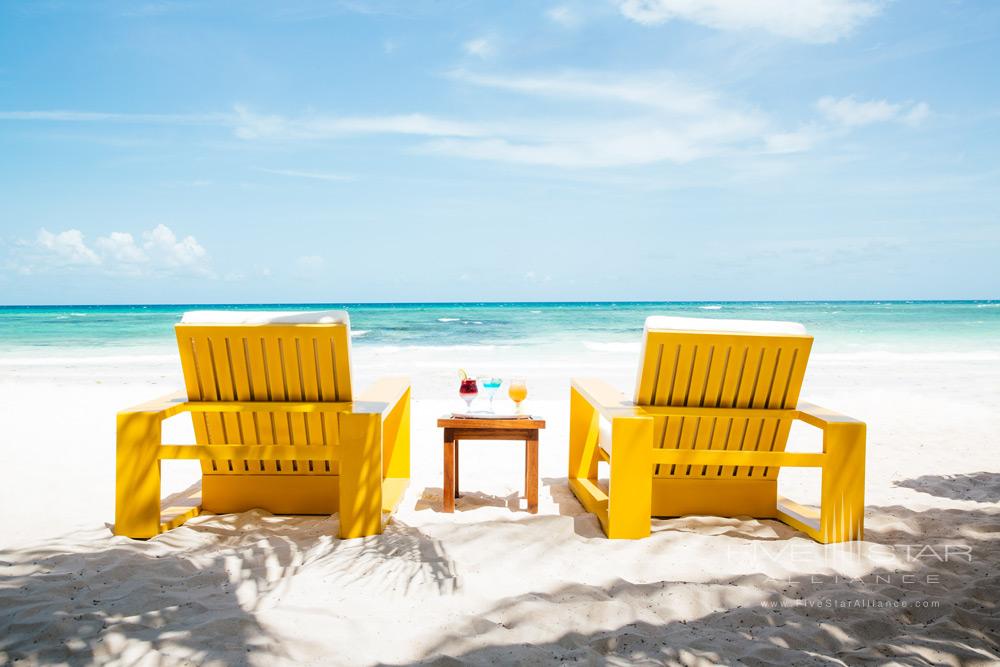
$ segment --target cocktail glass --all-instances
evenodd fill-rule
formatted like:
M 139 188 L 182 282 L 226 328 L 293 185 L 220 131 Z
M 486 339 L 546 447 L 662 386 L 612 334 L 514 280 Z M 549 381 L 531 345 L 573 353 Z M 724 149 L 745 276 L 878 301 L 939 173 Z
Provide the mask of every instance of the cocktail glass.
M 521 409 L 521 402 L 524 401 L 527 396 L 528 392 L 525 378 L 514 378 L 509 381 L 508 390 L 508 394 L 510 398 L 515 404 L 516 412 L 520 413 Z
M 478 393 L 477 381 L 472 378 L 465 378 L 460 381 L 459 394 L 462 399 L 467 403 L 467 411 L 471 411 L 471 406 Z
M 489 412 L 495 412 L 493 404 L 494 398 L 502 383 L 502 378 L 496 377 L 480 377 L 479 381 L 489 400 Z

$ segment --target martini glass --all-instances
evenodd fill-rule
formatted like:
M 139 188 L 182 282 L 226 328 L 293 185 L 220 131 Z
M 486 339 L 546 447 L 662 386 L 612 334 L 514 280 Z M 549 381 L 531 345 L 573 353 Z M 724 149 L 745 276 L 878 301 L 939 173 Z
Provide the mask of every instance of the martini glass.
M 489 400 L 489 410 L 491 413 L 495 412 L 493 404 L 494 398 L 502 383 L 502 378 L 496 377 L 482 377 L 478 379 Z

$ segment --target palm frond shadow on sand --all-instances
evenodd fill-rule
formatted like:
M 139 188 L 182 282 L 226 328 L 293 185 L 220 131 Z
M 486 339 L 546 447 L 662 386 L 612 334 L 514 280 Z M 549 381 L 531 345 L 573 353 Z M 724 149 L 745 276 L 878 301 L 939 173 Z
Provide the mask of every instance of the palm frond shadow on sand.
M 0 551 L 0 665 L 19 660 L 35 663 L 99 664 L 116 659 L 131 663 L 155 653 L 158 664 L 193 663 L 241 664 L 246 661 L 294 662 L 283 637 L 273 635 L 258 619 L 259 612 L 271 606 L 289 590 L 297 573 L 307 568 L 336 591 L 355 589 L 355 595 L 377 595 L 391 589 L 401 595 L 416 587 L 444 596 L 454 592 L 457 578 L 439 543 L 410 527 L 398 524 L 382 536 L 349 540 L 337 540 L 337 517 L 278 517 L 253 510 L 239 515 L 205 516 L 148 542 L 108 537 L 105 530 L 73 534 L 39 546 Z M 65 595 L 65 606 L 54 614 L 51 605 L 39 603 L 56 595 Z M 205 638 L 227 637 L 223 644 Z
M 988 503 L 1000 503 L 1000 473 L 982 471 L 967 474 L 945 475 L 927 475 L 898 482 L 895 485 L 931 495 L 950 499 Z
M 903 507 L 869 507 L 869 514 L 895 517 L 867 534 L 866 542 L 911 554 L 906 567 L 880 567 L 853 578 L 839 578 L 826 572 L 778 579 L 759 574 L 692 582 L 679 580 L 637 584 L 620 578 L 605 586 L 569 582 L 555 589 L 504 598 L 487 611 L 450 628 L 429 651 L 426 659 L 413 664 L 545 664 L 556 660 L 589 664 L 844 664 L 983 665 L 1000 663 L 1000 585 L 994 541 L 1000 536 L 1000 511 L 941 510 L 914 512 Z M 518 640 L 527 629 L 538 625 L 565 630 L 545 642 Z M 689 609 L 712 608 L 712 612 L 692 618 Z M 879 614 L 858 613 L 859 605 L 880 609 Z M 586 631 L 586 627 L 603 624 L 605 629 Z M 952 558 L 945 557 L 946 545 L 953 549 Z
M 1000 556 L 995 547 L 1000 534 L 1000 508 L 934 509 L 918 512 L 901 506 L 869 507 L 866 548 L 929 544 L 964 547 L 971 558 L 894 560 L 865 571 L 858 581 L 833 581 L 826 567 L 815 567 L 808 574 L 778 579 L 754 573 L 692 581 L 671 577 L 671 550 L 690 544 L 684 529 L 703 544 L 777 550 L 779 560 L 810 541 L 774 522 L 752 522 L 750 540 L 745 529 L 697 522 L 658 521 L 652 545 L 660 545 L 655 581 L 635 582 L 615 572 L 613 559 L 600 564 L 606 580 L 561 569 L 536 590 L 463 607 L 444 600 L 449 621 L 440 625 L 417 616 L 408 619 L 427 639 L 416 657 L 426 663 L 545 663 L 562 659 L 598 664 L 643 661 L 658 663 L 784 664 L 894 662 L 909 664 L 989 664 L 1000 659 Z M 279 636 L 265 616 L 277 608 L 296 619 L 319 613 L 319 625 L 347 621 L 344 603 L 392 594 L 410 600 L 437 600 L 461 591 L 458 570 L 468 577 L 497 557 L 495 550 L 479 548 L 485 535 L 504 530 L 511 539 L 535 540 L 562 524 L 567 529 L 558 549 L 588 563 L 610 548 L 608 541 L 593 535 L 597 522 L 561 495 L 554 498 L 578 528 L 573 532 L 564 517 L 512 515 L 464 526 L 439 522 L 422 529 L 395 519 L 383 536 L 338 541 L 336 517 L 275 517 L 262 512 L 202 517 L 147 543 L 108 537 L 105 530 L 72 535 L 40 545 L 0 550 L 0 662 L 95 664 L 117 658 L 126 663 L 294 663 L 307 638 Z M 296 581 L 309 581 L 312 610 L 295 607 Z M 836 605 L 857 600 L 888 605 L 876 614 Z M 372 616 L 358 628 L 376 627 L 380 620 Z M 560 480 L 546 480 L 557 492 Z

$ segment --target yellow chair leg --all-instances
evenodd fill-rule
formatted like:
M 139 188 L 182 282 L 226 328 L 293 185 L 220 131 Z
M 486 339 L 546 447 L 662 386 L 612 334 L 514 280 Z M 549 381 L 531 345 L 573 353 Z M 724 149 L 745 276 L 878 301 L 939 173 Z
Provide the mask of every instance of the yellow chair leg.
M 161 418 L 158 412 L 122 412 L 117 417 L 115 534 L 135 538 L 151 538 L 159 533 L 160 515 L 160 462 L 157 455 L 161 437 Z
M 651 531 L 653 421 L 649 418 L 614 418 L 612 422 L 612 451 L 611 455 L 607 533 L 609 538 L 635 539 L 649 536 Z
M 382 424 L 380 414 L 353 413 L 340 415 L 340 447 L 342 454 L 340 462 L 339 506 L 341 538 L 352 538 L 378 534 L 382 533 Z
M 385 478 L 402 478 L 409 479 L 410 475 L 410 391 L 408 388 L 396 406 L 385 419 L 382 429 L 383 435 L 383 465 Z
M 823 446 L 826 459 L 823 467 L 819 534 L 813 536 L 822 543 L 831 543 L 863 539 L 865 456 L 866 427 L 862 422 L 828 424 L 824 431 Z
M 581 396 L 579 392 L 571 388 L 570 395 L 569 463 L 568 478 L 573 479 L 590 479 L 596 481 L 598 472 L 598 459 L 596 455 L 596 450 L 598 438 L 598 415 L 591 404 Z

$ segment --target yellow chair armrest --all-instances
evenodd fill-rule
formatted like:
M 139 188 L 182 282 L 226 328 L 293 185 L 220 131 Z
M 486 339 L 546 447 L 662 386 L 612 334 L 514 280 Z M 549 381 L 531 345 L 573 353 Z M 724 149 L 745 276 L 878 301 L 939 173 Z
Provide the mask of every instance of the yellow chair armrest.
M 813 426 L 821 429 L 825 429 L 834 424 L 852 424 L 865 425 L 860 420 L 841 414 L 829 409 L 806 402 L 800 402 L 797 407 L 798 414 L 797 417 L 803 421 Z
M 573 378 L 571 382 L 572 388 L 601 415 L 607 419 L 612 420 L 617 417 L 642 417 L 646 416 L 642 409 L 626 398 L 625 394 L 603 381 L 595 378 Z
M 118 414 L 122 416 L 141 413 L 147 414 L 152 413 L 158 413 L 161 420 L 166 419 L 186 410 L 187 398 L 185 391 L 178 391 L 120 411 Z
M 394 410 L 404 398 L 410 389 L 411 383 L 408 377 L 388 377 L 380 379 L 364 390 L 353 404 L 351 412 L 360 413 L 378 413 L 385 416 Z

